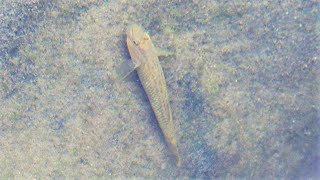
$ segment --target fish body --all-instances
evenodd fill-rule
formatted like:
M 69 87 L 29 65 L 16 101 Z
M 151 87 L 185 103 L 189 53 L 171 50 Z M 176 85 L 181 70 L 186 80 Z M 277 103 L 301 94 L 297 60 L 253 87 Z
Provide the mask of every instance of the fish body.
M 160 127 L 170 150 L 175 157 L 177 166 L 180 166 L 180 159 L 178 150 L 177 146 L 176 133 L 173 121 L 171 109 L 169 101 L 165 79 L 158 57 L 157 51 L 151 40 L 149 35 L 143 30 L 143 28 L 137 25 L 131 25 L 127 31 L 127 44 L 131 59 L 137 71 L 140 80 L 147 95 Z

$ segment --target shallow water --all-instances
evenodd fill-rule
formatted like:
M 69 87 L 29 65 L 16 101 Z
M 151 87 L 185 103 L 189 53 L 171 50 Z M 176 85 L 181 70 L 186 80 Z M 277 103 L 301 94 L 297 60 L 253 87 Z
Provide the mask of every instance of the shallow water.
M 316 17 L 319 13 L 319 3 L 312 1 L 265 2 L 255 3 L 248 1 L 164 1 L 154 0 L 146 2 L 141 0 L 127 1 L 80 0 L 76 2 L 31 0 L 5 0 L 0 2 L 0 152 L 0 178 L 113 178 L 117 177 L 128 178 L 251 178 L 315 178 L 319 176 L 319 83 L 319 22 Z M 155 46 L 174 52 L 173 56 L 160 59 L 167 82 L 182 160 L 181 167 L 176 167 L 164 140 L 146 95 L 135 72 L 124 80 L 117 80 L 117 67 L 130 59 L 125 40 L 126 27 L 133 23 L 141 24 L 149 33 Z

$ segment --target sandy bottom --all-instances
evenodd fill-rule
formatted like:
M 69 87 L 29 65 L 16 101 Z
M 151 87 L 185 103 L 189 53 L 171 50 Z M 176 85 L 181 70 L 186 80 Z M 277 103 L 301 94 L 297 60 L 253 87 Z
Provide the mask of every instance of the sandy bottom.
M 75 1 L 17 0 L 1 0 L 0 8 L 0 178 L 48 178 L 57 179 L 116 178 L 244 178 L 255 179 L 260 177 L 289 179 L 320 176 L 319 159 L 320 80 L 319 33 L 319 4 L 314 1 L 265 1 L 257 3 L 243 0 L 230 1 L 194 0 L 187 1 L 155 0 L 79 0 Z M 116 70 L 120 64 L 131 60 L 124 40 L 126 28 L 133 23 L 141 24 L 149 33 L 155 46 L 174 52 L 173 56 L 160 58 L 167 83 L 182 161 L 181 167 L 176 167 L 162 134 L 145 93 L 135 72 L 125 79 L 119 79 Z

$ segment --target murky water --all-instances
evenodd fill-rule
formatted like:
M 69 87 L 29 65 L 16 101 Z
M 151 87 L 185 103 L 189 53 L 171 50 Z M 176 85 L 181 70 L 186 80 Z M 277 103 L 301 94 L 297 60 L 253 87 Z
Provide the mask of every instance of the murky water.
M 315 1 L 266 1 L 262 2 L 240 1 L 211 1 L 207 0 L 173 1 L 84 0 L 75 2 L 31 0 L 27 1 L 13 0 L 2 0 L 0 4 L 0 99 L 0 178 L 113 178 L 117 177 L 130 178 L 243 178 L 256 179 L 261 177 L 270 178 L 315 178 L 319 176 L 319 110 L 320 106 L 319 85 L 320 64 L 319 57 L 319 4 Z M 141 24 L 149 33 L 156 47 L 172 51 L 174 55 L 160 59 L 166 79 L 182 160 L 181 167 L 176 167 L 169 151 L 145 93 L 135 72 L 122 81 L 117 79 L 116 70 L 120 64 L 131 60 L 125 42 L 126 27 L 133 23 Z

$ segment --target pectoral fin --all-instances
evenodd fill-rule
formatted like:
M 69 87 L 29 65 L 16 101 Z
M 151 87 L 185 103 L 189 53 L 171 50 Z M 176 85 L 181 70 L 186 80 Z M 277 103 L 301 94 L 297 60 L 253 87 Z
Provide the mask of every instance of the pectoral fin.
M 157 56 L 160 57 L 166 57 L 174 55 L 174 52 L 168 50 L 156 48 Z
M 137 64 L 135 64 L 131 61 L 127 61 L 123 62 L 119 65 L 116 68 L 116 80 L 118 81 L 122 81 L 128 77 L 139 65 Z

